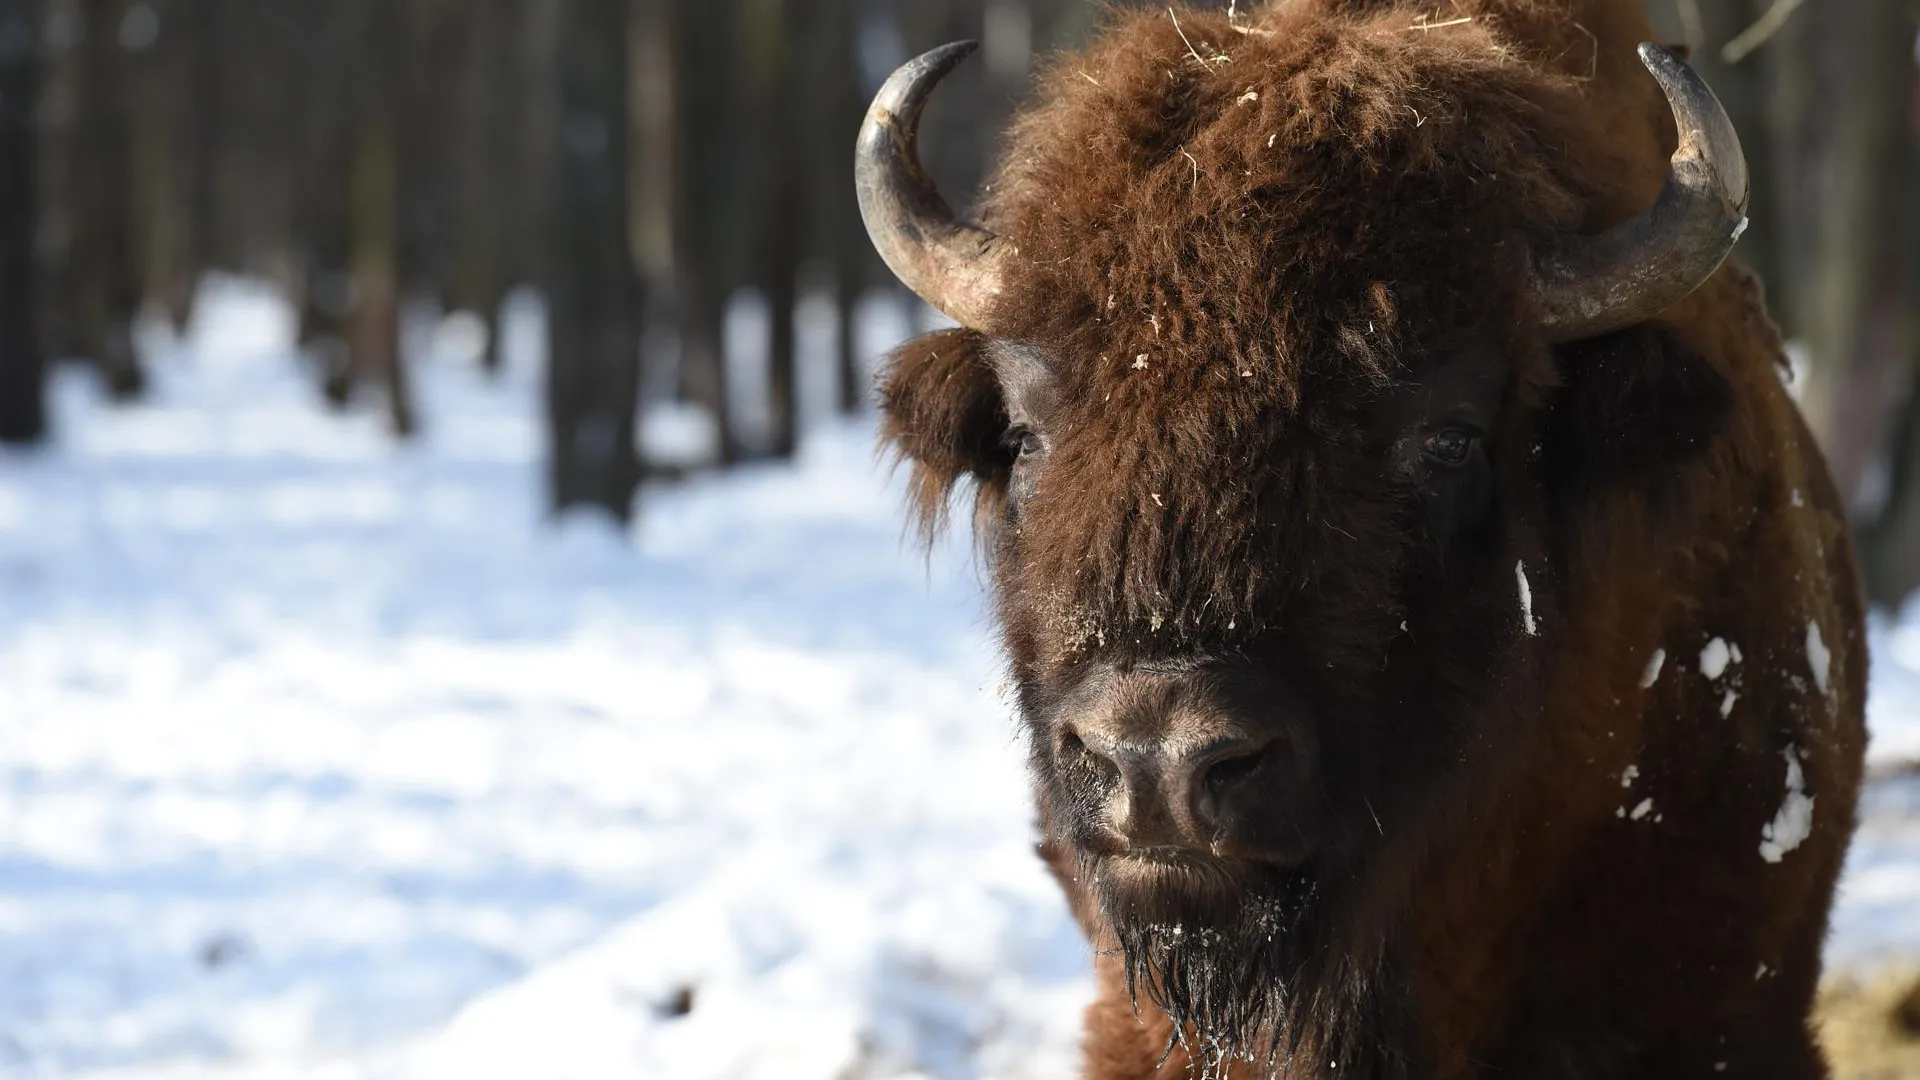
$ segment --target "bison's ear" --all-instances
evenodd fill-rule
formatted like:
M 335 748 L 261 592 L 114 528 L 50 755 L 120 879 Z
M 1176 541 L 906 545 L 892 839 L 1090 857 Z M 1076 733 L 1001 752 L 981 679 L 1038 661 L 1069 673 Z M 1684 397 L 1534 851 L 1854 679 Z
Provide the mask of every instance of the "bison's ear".
M 1646 324 L 1556 348 L 1562 385 L 1555 394 L 1546 432 L 1546 445 L 1559 490 L 1574 491 L 1657 485 L 1676 476 L 1676 469 L 1704 452 L 1725 427 L 1734 396 L 1728 380 L 1708 362 L 1681 342 L 1671 330 L 1652 324 Z
M 996 373 L 985 355 L 986 338 L 974 331 L 954 329 L 923 336 L 900 347 L 889 358 L 880 378 L 881 439 L 911 466 L 910 496 L 924 535 L 930 540 L 943 524 L 953 489 L 963 478 L 972 478 L 977 486 L 979 520 L 992 520 L 1004 498 L 1013 459 L 1004 442 L 1009 422 Z

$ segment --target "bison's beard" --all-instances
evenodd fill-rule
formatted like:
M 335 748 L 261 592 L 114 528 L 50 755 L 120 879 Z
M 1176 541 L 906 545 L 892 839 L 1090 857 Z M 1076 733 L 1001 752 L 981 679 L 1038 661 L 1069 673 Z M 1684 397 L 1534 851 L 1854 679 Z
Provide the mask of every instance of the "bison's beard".
M 1269 1075 L 1320 1075 L 1332 1064 L 1340 1077 L 1391 1078 L 1407 1073 L 1404 994 L 1391 989 L 1383 954 L 1363 955 L 1341 945 L 1339 929 L 1329 923 L 1327 885 L 1310 870 L 1240 869 L 1208 858 L 1166 861 L 1103 860 L 1093 875 L 1101 911 L 1124 963 L 1129 993 L 1137 1006 L 1143 996 L 1174 1022 L 1168 1053 L 1182 1047 L 1204 1075 L 1224 1076 L 1231 1061 L 1247 1061 Z

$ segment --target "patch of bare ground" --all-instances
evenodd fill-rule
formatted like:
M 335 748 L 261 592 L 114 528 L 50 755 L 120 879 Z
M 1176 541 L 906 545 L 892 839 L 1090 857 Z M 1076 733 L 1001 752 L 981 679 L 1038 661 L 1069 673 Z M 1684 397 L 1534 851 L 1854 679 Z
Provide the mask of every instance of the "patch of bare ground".
M 1817 1017 L 1821 1037 L 1833 1064 L 1834 1080 L 1920 1080 L 1920 963 L 1891 969 L 1871 976 L 1838 975 L 1830 979 L 1820 996 Z

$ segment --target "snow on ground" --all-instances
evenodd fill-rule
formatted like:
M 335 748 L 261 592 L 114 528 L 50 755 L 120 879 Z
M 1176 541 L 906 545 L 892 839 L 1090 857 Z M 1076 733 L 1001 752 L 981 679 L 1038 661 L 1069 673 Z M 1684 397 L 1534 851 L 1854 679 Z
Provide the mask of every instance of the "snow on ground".
M 154 407 L 106 413 L 77 376 L 58 386 L 59 450 L 0 458 L 0 916 L 0 1075 L 43 1076 L 227 1061 L 239 1073 L 377 1070 L 475 999 L 605 936 L 600 974 L 615 993 L 573 1044 L 584 1074 L 651 1076 L 835 1075 L 855 1060 L 965 1076 L 980 1045 L 1071 1053 L 1070 1037 L 1031 1021 L 1070 1010 L 1086 961 L 1050 883 L 1031 857 L 1021 752 L 1005 716 L 972 568 L 954 549 L 926 559 L 902 541 L 898 499 L 858 424 L 812 438 L 798 468 L 748 470 L 717 484 L 648 493 L 641 526 L 629 537 L 594 519 L 542 524 L 534 370 L 523 363 L 497 388 L 443 354 L 420 365 L 424 443 L 396 451 L 373 418 L 327 417 L 285 352 L 285 315 L 264 296 L 227 285 L 194 349 L 160 356 Z M 583 1015 L 563 993 L 499 1023 L 507 1047 L 546 1046 Z M 503 995 L 511 1010 L 578 969 L 576 958 Z M 447 1038 L 465 1047 L 489 1021 L 480 1005 Z M 689 1021 L 664 1022 L 686 987 L 696 994 Z M 737 1039 L 748 1018 L 763 1041 Z
M 1920 960 L 1920 595 L 1914 596 L 1900 621 L 1877 616 L 1870 623 L 1872 661 L 1868 717 L 1871 736 L 1868 755 L 1870 782 L 1862 798 L 1860 827 L 1853 843 L 1833 919 L 1828 951 L 1829 965 L 1872 970 L 1896 961 L 1912 964 Z
M 78 375 L 59 379 L 57 450 L 0 456 L 0 1027 L 0 1076 L 456 1078 L 1032 1077 L 1070 1075 L 1088 956 L 1031 850 L 1024 775 L 964 538 L 923 558 L 902 536 L 899 496 L 861 424 L 823 425 L 796 464 L 647 493 L 631 534 L 594 519 L 542 522 L 533 351 L 521 340 L 501 381 L 480 378 L 453 334 L 417 367 L 425 438 L 396 450 L 373 418 L 324 415 L 287 353 L 287 315 L 268 295 L 232 281 L 218 287 L 191 342 L 158 349 L 154 405 L 108 412 Z M 1920 760 L 1920 615 L 1876 625 L 1875 756 L 1882 769 L 1836 921 L 1835 958 L 1859 964 L 1920 947 L 1920 783 L 1890 778 L 1898 762 Z

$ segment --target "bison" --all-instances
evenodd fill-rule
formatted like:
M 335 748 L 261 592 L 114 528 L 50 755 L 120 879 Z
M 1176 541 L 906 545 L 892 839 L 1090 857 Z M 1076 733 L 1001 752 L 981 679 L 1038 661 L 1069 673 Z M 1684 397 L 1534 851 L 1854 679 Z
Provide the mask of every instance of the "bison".
M 917 519 L 934 531 L 966 483 L 1033 771 L 1043 854 L 1093 945 L 1098 988 L 1084 1041 L 1089 1076 L 1658 1078 L 1827 1075 L 1808 1023 L 1830 902 L 1854 820 L 1864 741 L 1864 615 L 1842 505 L 1785 387 L 1790 371 L 1758 281 L 1728 256 L 1745 225 L 1748 173 L 1732 124 L 1684 59 L 1653 45 L 1636 0 L 1281 0 L 1115 13 L 1084 51 L 1056 58 L 1015 120 L 973 223 L 954 214 L 918 163 L 915 132 L 931 90 L 972 48 L 940 48 L 901 68 L 878 94 L 859 139 L 857 189 L 871 238 L 902 281 L 959 325 L 903 345 L 882 373 L 883 437 L 909 464 Z

